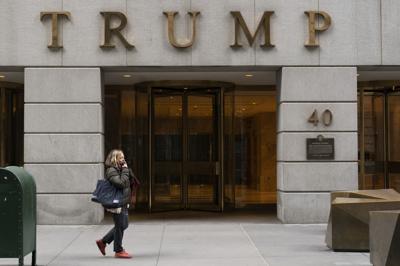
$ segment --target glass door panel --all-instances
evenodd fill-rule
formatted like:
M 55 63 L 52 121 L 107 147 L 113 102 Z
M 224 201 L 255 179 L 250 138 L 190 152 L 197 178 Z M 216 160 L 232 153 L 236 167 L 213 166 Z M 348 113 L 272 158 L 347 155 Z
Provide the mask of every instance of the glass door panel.
M 364 184 L 364 189 L 383 189 L 385 186 L 385 146 L 384 139 L 385 135 L 384 102 L 384 94 L 373 92 L 371 93 L 366 93 L 364 97 L 364 131 L 365 175 L 362 184 Z
M 389 94 L 388 97 L 388 152 L 388 165 L 389 187 L 395 189 L 400 192 L 400 132 L 400 94 Z
M 187 208 L 196 209 L 202 209 L 219 210 L 220 167 L 219 162 L 219 147 L 218 134 L 219 123 L 217 105 L 218 107 L 218 98 L 216 94 L 201 94 L 195 95 L 187 94 L 186 143 L 184 167 L 185 175 L 187 179 Z
M 10 88 L 0 88 L 0 167 L 3 167 L 11 165 L 23 165 L 23 157 L 24 113 L 24 97 L 22 89 Z
M 152 186 L 151 190 L 152 198 L 152 210 L 192 209 L 203 210 L 220 210 L 220 183 L 219 144 L 219 129 L 218 92 L 213 90 L 193 89 L 189 91 L 184 89 L 161 89 L 155 88 L 153 92 L 152 101 L 152 118 L 151 125 L 152 135 L 151 154 L 152 161 L 151 166 Z
M 224 191 L 224 209 L 229 208 L 234 208 L 235 200 L 235 190 L 234 169 L 235 165 L 234 146 L 234 107 L 234 90 L 225 90 L 223 95 L 224 99 L 224 102 L 223 106 L 224 110 L 223 115 L 223 125 L 224 129 L 223 132 L 224 134 L 223 139 L 224 143 L 223 156 L 224 171 L 223 175 Z
M 136 206 L 142 206 L 143 208 L 146 206 L 150 206 L 150 199 L 149 194 L 150 188 L 149 157 L 150 151 L 149 138 L 149 97 L 147 89 L 136 90 L 136 102 L 135 106 L 136 122 L 136 159 L 137 159 L 135 172 L 136 176 L 140 179 L 141 185 L 137 195 L 137 202 Z
M 242 208 L 247 207 L 256 208 L 270 204 L 276 204 L 277 200 L 276 193 L 277 188 L 276 177 L 276 97 L 275 93 L 266 91 L 256 91 L 252 92 L 242 91 L 237 91 L 235 94 L 234 111 L 235 109 L 234 131 L 235 137 L 235 208 Z
M 153 209 L 177 209 L 182 208 L 182 201 L 183 197 L 182 192 L 182 136 L 182 114 L 183 100 L 181 95 L 175 95 L 171 94 L 167 95 L 161 95 L 155 94 L 153 98 L 152 140 L 152 197 L 152 204 Z

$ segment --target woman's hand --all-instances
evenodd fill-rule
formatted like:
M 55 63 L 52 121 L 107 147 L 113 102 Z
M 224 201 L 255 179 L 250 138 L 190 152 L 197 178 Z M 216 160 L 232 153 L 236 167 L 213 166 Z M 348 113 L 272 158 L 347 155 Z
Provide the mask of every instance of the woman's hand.
M 120 169 L 125 168 L 127 168 L 128 167 L 123 154 L 121 154 L 116 158 L 117 160 L 117 164 Z

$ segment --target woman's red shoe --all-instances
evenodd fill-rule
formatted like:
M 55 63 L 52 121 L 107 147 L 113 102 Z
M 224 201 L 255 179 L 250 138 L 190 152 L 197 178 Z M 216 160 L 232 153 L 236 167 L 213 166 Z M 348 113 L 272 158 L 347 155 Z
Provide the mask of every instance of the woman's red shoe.
M 98 248 L 103 256 L 107 255 L 106 254 L 105 252 L 106 244 L 100 239 L 101 240 L 96 240 L 96 243 Z
M 120 252 L 116 252 L 115 255 L 116 258 L 124 258 L 128 259 L 133 257 L 132 256 L 124 250 Z

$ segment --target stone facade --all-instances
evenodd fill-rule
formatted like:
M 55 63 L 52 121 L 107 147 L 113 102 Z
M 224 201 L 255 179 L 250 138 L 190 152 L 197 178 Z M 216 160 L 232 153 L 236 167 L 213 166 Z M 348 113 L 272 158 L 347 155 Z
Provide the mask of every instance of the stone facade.
M 1 0 L 0 5 L 0 68 L 25 68 L 25 167 L 37 178 L 39 223 L 98 223 L 103 217 L 102 209 L 90 203 L 89 196 L 97 180 L 103 176 L 104 149 L 102 68 L 124 68 L 139 72 L 152 69 L 191 71 L 209 71 L 221 66 L 226 72 L 242 70 L 263 71 L 277 71 L 278 114 L 277 130 L 278 216 L 284 223 L 310 223 L 327 222 L 329 210 L 329 192 L 339 190 L 357 189 L 357 67 L 400 66 L 400 0 L 269 0 L 226 0 L 222 1 L 200 0 L 181 1 L 173 0 L 84 0 Z M 241 34 L 242 49 L 234 49 L 230 47 L 234 40 L 234 22 L 230 11 L 240 11 L 250 30 L 254 32 L 263 11 L 275 11 L 271 19 L 271 41 L 276 47 L 266 49 L 260 47 L 262 37 L 257 38 L 252 48 Z M 136 46 L 129 51 L 114 37 L 115 49 L 102 49 L 104 18 L 100 15 L 102 11 L 122 12 L 128 19 L 127 27 L 122 31 L 127 40 Z M 194 45 L 185 49 L 177 49 L 168 44 L 167 23 L 163 11 L 177 11 L 176 32 L 178 39 L 185 39 L 190 33 L 189 11 L 200 11 Z M 318 135 L 335 138 L 335 159 L 330 161 L 310 161 L 306 159 L 305 140 Z M 332 17 L 332 24 L 328 30 L 318 35 L 319 48 L 306 48 L 304 44 L 308 37 L 308 20 L 305 14 L 306 10 L 325 11 Z M 40 13 L 46 11 L 67 11 L 71 13 L 71 20 L 60 19 L 59 31 L 63 49 L 51 49 L 47 47 L 51 37 L 51 19 L 41 20 Z M 331 126 L 315 125 L 306 122 L 315 109 L 320 114 L 327 108 L 333 113 Z
M 330 192 L 337 190 L 350 190 L 358 188 L 357 135 L 357 97 L 356 68 L 346 67 L 283 67 L 278 76 L 279 83 L 277 149 L 278 163 L 278 217 L 285 223 L 311 223 L 326 222 L 329 216 Z M 327 138 L 334 137 L 335 141 L 335 156 L 334 160 L 313 161 L 306 158 L 306 138 L 316 138 L 319 134 Z M 332 124 L 324 125 L 321 120 L 318 124 L 307 123 L 309 117 L 313 114 L 315 109 L 319 113 L 319 117 L 326 110 L 330 110 L 332 114 Z
M 101 73 L 99 68 L 26 68 L 25 73 L 25 126 L 24 151 L 25 168 L 36 178 L 38 195 L 38 224 L 91 224 L 101 222 L 103 215 L 103 209 L 97 204 L 91 203 L 90 196 L 98 179 L 103 177 L 104 137 Z
M 268 1 L 254 0 L 228 0 L 221 2 L 206 0 L 177 1 L 117 0 L 113 1 L 101 0 L 88 0 L 84 2 L 77 0 L 2 0 L 0 4 L 0 66 L 168 66 L 351 66 L 400 65 L 400 35 L 398 31 L 400 20 L 397 15 L 400 8 L 400 2 L 393 0 L 352 0 L 348 1 L 334 0 L 272 0 Z M 264 11 L 274 11 L 271 21 L 271 41 L 276 47 L 269 49 L 260 48 L 261 37 L 257 39 L 253 47 L 250 47 L 243 35 L 240 42 L 245 45 L 240 49 L 233 49 L 229 46 L 234 42 L 234 22 L 230 11 L 240 11 L 252 33 Z M 129 22 L 123 32 L 127 40 L 134 44 L 135 48 L 127 51 L 120 41 L 114 40 L 116 48 L 103 50 L 99 47 L 103 39 L 104 20 L 100 11 L 115 11 L 124 13 Z M 163 11 L 177 11 L 176 32 L 178 39 L 186 39 L 189 35 L 189 22 L 187 11 L 199 11 L 196 40 L 192 47 L 185 49 L 176 49 L 168 43 L 166 18 Z M 331 27 L 319 35 L 320 49 L 310 49 L 303 46 L 308 38 L 308 21 L 304 11 L 309 10 L 328 12 L 332 19 Z M 51 19 L 39 20 L 42 11 L 67 11 L 71 13 L 71 20 L 60 19 L 60 38 L 65 48 L 58 50 L 47 49 L 51 36 Z

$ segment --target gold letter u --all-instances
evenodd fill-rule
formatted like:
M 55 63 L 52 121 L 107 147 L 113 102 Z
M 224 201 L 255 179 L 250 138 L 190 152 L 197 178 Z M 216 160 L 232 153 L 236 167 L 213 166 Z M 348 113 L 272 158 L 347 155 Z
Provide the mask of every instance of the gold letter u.
M 189 12 L 187 13 L 191 16 L 192 26 L 192 35 L 190 39 L 184 42 L 178 42 L 175 37 L 175 29 L 174 25 L 175 17 L 178 12 L 172 11 L 174 12 L 162 12 L 167 16 L 168 22 L 168 35 L 169 41 L 171 45 L 177 48 L 187 48 L 192 46 L 194 42 L 196 34 L 196 18 L 201 13 L 196 11 L 194 12 Z

